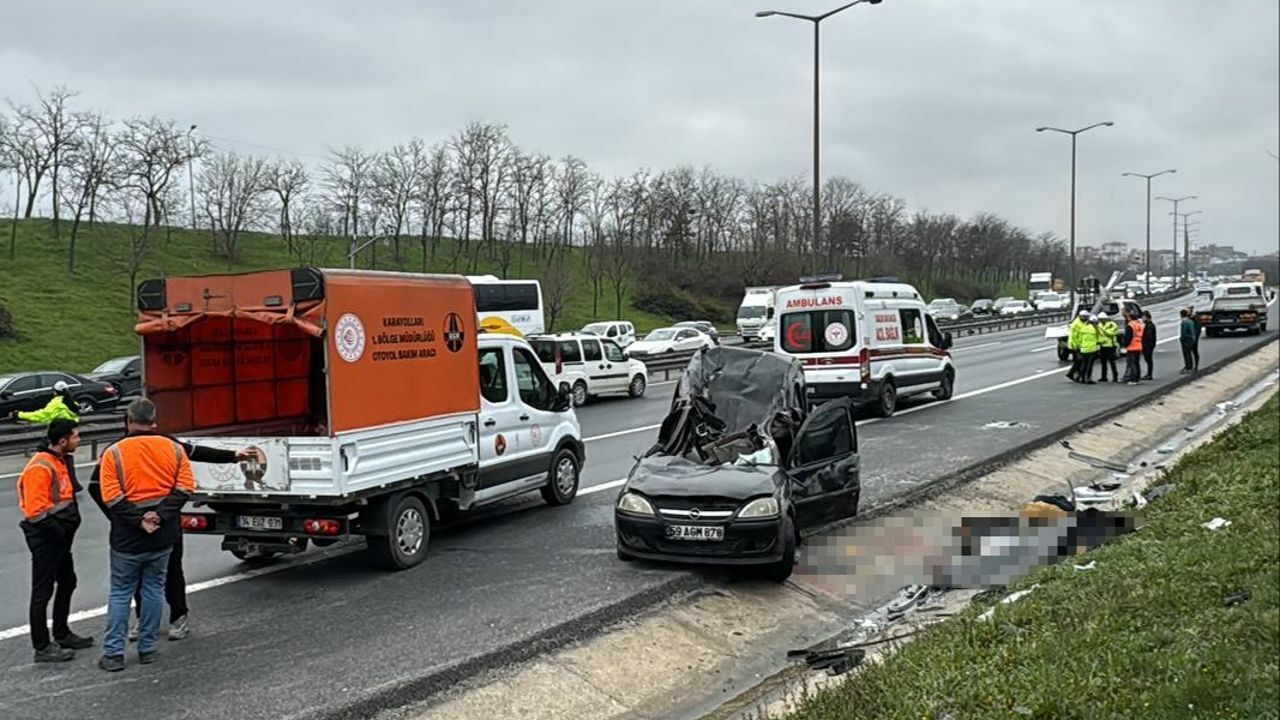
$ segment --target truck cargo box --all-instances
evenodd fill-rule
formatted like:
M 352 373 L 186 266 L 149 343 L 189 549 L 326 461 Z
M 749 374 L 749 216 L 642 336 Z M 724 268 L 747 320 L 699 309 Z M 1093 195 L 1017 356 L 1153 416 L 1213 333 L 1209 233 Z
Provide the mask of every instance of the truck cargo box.
M 438 472 L 477 462 L 475 419 L 479 403 L 474 295 L 463 277 L 300 268 L 227 275 L 168 278 L 143 282 L 138 294 L 146 396 L 156 403 L 164 430 L 208 445 L 258 449 L 258 460 L 227 467 L 196 465 L 198 489 L 207 493 L 341 497 L 410 477 Z

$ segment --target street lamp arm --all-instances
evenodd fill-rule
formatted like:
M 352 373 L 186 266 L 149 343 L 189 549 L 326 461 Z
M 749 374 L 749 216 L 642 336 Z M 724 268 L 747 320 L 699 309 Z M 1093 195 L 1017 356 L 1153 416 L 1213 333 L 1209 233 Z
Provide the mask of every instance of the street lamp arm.
M 1193 195 L 1179 198 L 1172 198 L 1165 196 L 1157 196 L 1156 199 L 1159 200 L 1163 200 L 1176 203 L 1180 203 L 1185 201 L 1194 199 L 1198 199 L 1199 196 Z
M 1085 132 L 1092 129 L 1105 126 L 1108 127 L 1115 125 L 1113 121 L 1103 121 L 1077 130 L 1072 134 L 1077 134 Z
M 815 23 L 821 20 L 821 17 L 807 15 L 783 11 L 767 10 L 769 11 L 759 11 L 754 14 L 758 18 L 762 18 L 776 16 L 780 16 L 809 21 Z
M 869 2 L 872 4 L 877 4 L 882 0 L 855 0 L 842 6 L 817 16 L 815 20 L 820 21 L 854 6 L 865 2 Z

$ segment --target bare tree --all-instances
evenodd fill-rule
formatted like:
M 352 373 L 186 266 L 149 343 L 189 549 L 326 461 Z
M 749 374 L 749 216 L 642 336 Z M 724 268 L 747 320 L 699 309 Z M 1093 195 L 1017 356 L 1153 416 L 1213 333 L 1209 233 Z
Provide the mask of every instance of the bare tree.
M 421 197 L 421 185 L 427 161 L 425 147 L 421 140 L 415 139 L 408 144 L 395 146 L 375 158 L 372 175 L 371 192 L 373 204 L 381 210 L 385 220 L 381 231 L 392 240 L 396 262 L 399 269 L 404 269 L 404 257 L 401 245 L 401 235 L 409 227 L 414 199 Z
M 437 144 L 427 153 L 422 170 L 422 175 L 418 182 L 419 193 L 418 200 L 421 225 L 420 240 L 422 252 L 422 272 L 427 272 L 429 268 L 435 265 L 440 240 L 447 220 L 452 210 L 453 198 L 452 161 L 447 146 Z M 428 255 L 428 242 L 430 242 L 430 251 Z
M 549 332 L 555 331 L 557 322 L 563 319 L 564 312 L 572 283 L 571 270 L 568 263 L 565 259 L 565 253 L 559 253 L 549 262 L 541 284 L 542 288 L 544 306 L 547 317 L 547 328 Z
M 511 213 L 511 222 L 518 233 L 519 247 L 518 274 L 523 275 L 525 255 L 531 231 L 534 225 L 535 199 L 539 189 L 545 187 L 547 168 L 551 159 L 542 155 L 524 155 L 516 152 L 511 163 L 511 182 L 508 187 L 508 203 Z
M 562 159 L 556 177 L 555 193 L 561 229 L 560 242 L 566 250 L 573 245 L 573 233 L 576 220 L 586 200 L 588 190 L 589 176 L 585 163 L 573 156 L 567 156 Z M 555 257 L 555 250 L 553 246 L 551 258 Z
M 118 143 L 108 120 L 102 114 L 92 113 L 83 116 L 83 123 L 78 129 L 79 138 L 71 145 L 66 161 L 68 180 L 68 197 L 73 220 L 70 235 L 68 253 L 68 271 L 72 274 L 76 273 L 77 242 L 82 223 L 87 218 L 91 225 L 97 220 L 99 203 L 105 192 L 122 183 L 123 179 L 116 175 Z
M 54 239 L 60 240 L 61 201 L 62 197 L 60 182 L 61 171 L 65 163 L 66 158 L 80 138 L 80 130 L 87 120 L 85 115 L 72 111 L 69 107 L 69 101 L 79 93 L 60 85 L 46 94 L 37 90 L 37 102 L 35 106 L 15 107 L 15 111 L 34 129 L 41 147 L 41 155 L 46 159 L 50 180 L 50 193 L 52 202 Z
M 149 256 L 151 248 L 150 225 L 149 220 L 153 212 L 153 199 L 136 188 L 132 188 L 121 194 L 120 203 L 126 226 L 127 239 L 126 254 L 119 261 L 128 278 L 130 293 L 130 308 L 136 307 L 136 294 L 139 274 Z
M 295 231 L 294 212 L 294 203 L 305 195 L 310 185 L 310 179 L 306 169 L 300 161 L 279 159 L 267 169 L 266 185 L 270 192 L 274 194 L 279 212 L 278 229 L 288 251 L 291 255 L 295 253 L 294 240 Z
M 270 210 L 267 200 L 271 191 L 269 183 L 270 169 L 264 158 L 249 156 L 241 157 L 233 152 L 215 153 L 204 163 L 197 181 L 197 193 L 213 229 L 216 243 L 223 256 L 231 263 L 239 260 L 239 241 L 243 232 L 261 222 L 268 214 Z
M 26 202 L 22 217 L 28 220 L 32 217 L 36 200 L 39 196 L 40 188 L 52 162 L 49 146 L 42 141 L 40 128 L 32 119 L 38 115 L 37 110 L 27 106 L 18 105 L 8 101 L 14 116 L 14 124 L 9 133 L 8 145 L 14 167 L 18 172 L 22 181 L 26 186 Z
M 124 184 L 142 193 L 148 204 L 142 219 L 149 225 L 159 226 L 166 218 L 164 196 L 171 186 L 175 175 L 186 163 L 204 156 L 208 151 L 207 141 L 192 139 L 178 129 L 173 121 L 154 117 L 125 120 L 123 133 L 118 137 L 119 149 L 125 162 Z
M 324 183 L 328 199 L 340 216 L 339 226 L 342 234 L 350 237 L 350 252 L 354 253 L 358 245 L 360 234 L 360 221 L 365 208 L 372 164 L 372 157 L 359 147 L 346 146 L 340 150 L 331 150 L 329 159 L 324 169 Z

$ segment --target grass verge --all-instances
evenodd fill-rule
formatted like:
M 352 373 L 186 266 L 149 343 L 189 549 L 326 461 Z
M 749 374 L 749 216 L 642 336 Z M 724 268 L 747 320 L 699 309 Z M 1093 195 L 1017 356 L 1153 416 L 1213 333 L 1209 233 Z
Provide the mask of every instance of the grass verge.
M 1016 604 L 1001 606 L 990 623 L 975 619 L 986 608 L 974 607 L 955 620 L 937 625 L 882 664 L 868 667 L 841 684 L 804 699 L 793 720 L 1028 718 L 1271 718 L 1280 716 L 1280 403 L 1275 397 L 1214 441 L 1188 454 L 1166 477 L 1177 489 L 1146 508 L 1144 529 L 1089 553 L 1097 568 L 1088 572 L 1075 571 L 1072 562 L 1042 568 L 1009 590 L 1040 586 Z M 1230 526 L 1212 533 L 1200 525 L 1216 516 L 1232 520 Z M 1248 601 L 1228 607 L 1223 599 L 1242 590 L 1252 595 Z

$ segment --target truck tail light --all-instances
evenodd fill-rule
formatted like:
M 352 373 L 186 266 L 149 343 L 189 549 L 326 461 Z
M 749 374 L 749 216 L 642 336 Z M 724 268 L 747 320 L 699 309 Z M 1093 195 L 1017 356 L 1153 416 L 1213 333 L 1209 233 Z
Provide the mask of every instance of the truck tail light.
M 185 531 L 206 531 L 210 529 L 211 525 L 209 516 L 201 514 L 183 514 L 181 520 L 181 528 Z
M 859 354 L 859 360 L 861 375 L 861 382 L 868 383 L 871 379 L 871 368 L 869 348 L 864 344 Z
M 302 526 L 304 533 L 311 535 L 318 535 L 335 536 L 341 533 L 341 523 L 337 520 L 322 518 L 311 518 L 303 521 Z
M 106 384 L 103 388 L 103 392 L 108 395 L 116 395 L 118 391 L 114 385 L 110 384 Z

